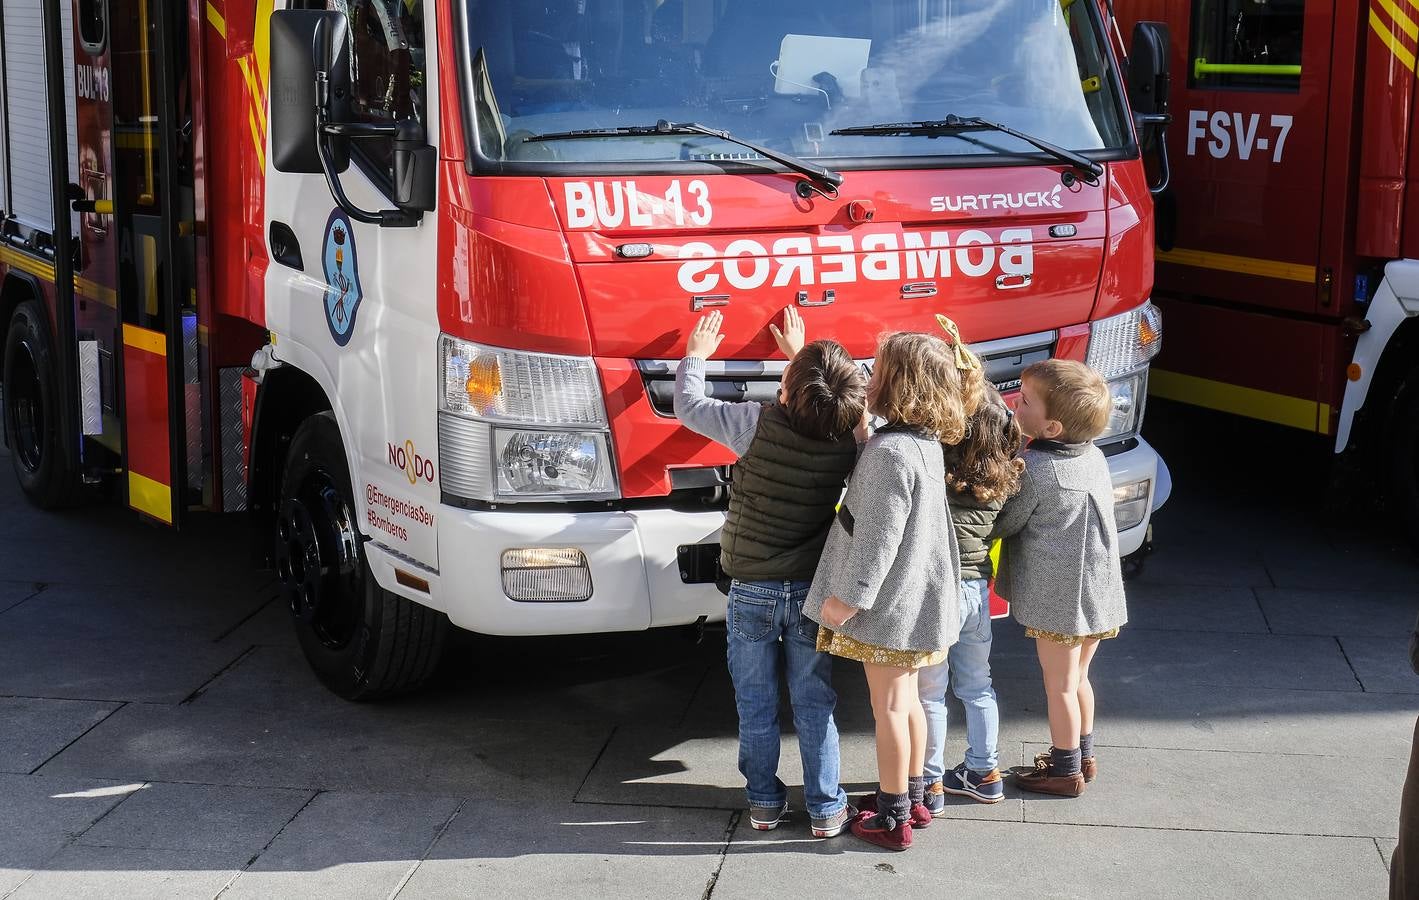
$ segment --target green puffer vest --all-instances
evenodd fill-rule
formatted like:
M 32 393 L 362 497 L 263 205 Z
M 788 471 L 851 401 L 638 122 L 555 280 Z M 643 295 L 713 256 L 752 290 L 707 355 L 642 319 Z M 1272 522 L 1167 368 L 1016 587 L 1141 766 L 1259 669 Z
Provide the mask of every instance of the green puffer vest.
M 729 577 L 744 581 L 812 580 L 847 478 L 856 463 L 858 448 L 852 434 L 837 442 L 813 440 L 793 430 L 781 405 L 768 403 L 762 410 L 750 448 L 733 468 L 729 512 L 721 537 L 721 567 Z
M 962 580 L 990 579 L 993 574 L 989 557 L 990 542 L 989 537 L 997 517 L 1003 506 L 1003 499 L 984 503 L 969 492 L 958 492 L 948 487 L 948 503 L 959 547 Z

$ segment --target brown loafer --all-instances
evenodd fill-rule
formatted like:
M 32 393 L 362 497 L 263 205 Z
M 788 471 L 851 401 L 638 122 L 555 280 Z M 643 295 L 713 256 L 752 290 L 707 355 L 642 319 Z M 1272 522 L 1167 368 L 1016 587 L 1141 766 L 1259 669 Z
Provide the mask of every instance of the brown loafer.
M 1047 765 L 1030 772 L 1018 774 L 1015 778 L 1016 787 L 1033 792 L 1069 797 L 1079 797 L 1085 789 L 1085 781 L 1081 772 L 1068 775 L 1052 775 Z
M 1081 762 L 1082 773 L 1086 784 L 1094 781 L 1097 775 L 1097 766 L 1096 757 L 1082 757 Z M 1050 760 L 1050 753 L 1046 751 L 1036 755 L 1033 762 L 1037 768 L 1048 767 Z

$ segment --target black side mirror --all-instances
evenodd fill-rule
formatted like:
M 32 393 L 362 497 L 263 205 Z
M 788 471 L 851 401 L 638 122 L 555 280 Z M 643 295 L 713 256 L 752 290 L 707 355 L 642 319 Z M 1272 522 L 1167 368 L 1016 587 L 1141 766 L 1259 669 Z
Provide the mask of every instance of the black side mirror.
M 1171 40 L 1167 24 L 1156 22 L 1140 22 L 1135 24 L 1128 63 L 1127 90 L 1141 147 L 1144 153 L 1156 152 L 1158 157 L 1158 182 L 1149 186 L 1155 196 L 1165 190 L 1170 180 L 1170 170 L 1165 139 L 1166 128 L 1171 122 L 1169 103 L 1171 84 L 1170 64 Z
M 282 10 L 271 14 L 271 133 L 273 165 L 278 171 L 309 174 L 323 173 L 334 200 L 353 220 L 386 227 L 411 227 L 418 224 L 423 212 L 434 209 L 437 192 L 437 150 L 426 145 L 424 128 L 416 121 L 386 122 L 356 122 L 349 117 L 351 91 L 346 16 L 338 12 L 311 10 Z M 398 209 L 369 211 L 356 206 L 345 193 L 339 177 L 349 166 L 349 140 L 365 138 L 393 139 Z
M 317 125 L 317 71 L 323 71 L 331 85 L 332 102 L 342 113 L 348 101 L 348 62 L 346 58 L 346 20 L 342 13 L 316 10 L 277 10 L 271 16 L 270 124 L 272 164 L 279 172 L 316 174 L 323 173 Z M 348 169 L 348 141 L 339 137 L 331 141 L 331 154 L 337 173 Z M 316 46 L 317 35 L 321 46 Z

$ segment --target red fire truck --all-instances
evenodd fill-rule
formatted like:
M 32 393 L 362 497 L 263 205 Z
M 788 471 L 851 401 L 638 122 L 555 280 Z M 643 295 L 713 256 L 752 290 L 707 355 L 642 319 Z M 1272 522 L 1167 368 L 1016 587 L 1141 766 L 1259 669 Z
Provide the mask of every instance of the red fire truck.
M 1104 3 L 1032 0 L 333 0 L 274 9 L 272 0 L 0 0 L 4 119 L 0 313 L 4 318 L 4 423 L 17 477 L 38 505 L 74 502 L 92 483 L 109 482 L 143 517 L 178 526 L 189 510 L 249 511 L 288 592 L 293 622 L 311 666 L 334 691 L 356 699 L 416 686 L 435 666 L 448 625 L 504 636 L 644 629 L 724 617 L 714 581 L 731 454 L 680 427 L 671 412 L 672 375 L 688 329 L 707 308 L 725 311 L 728 335 L 707 379 L 715 397 L 770 400 L 784 366 L 766 329 L 789 304 L 802 308 L 811 335 L 837 337 L 867 366 L 881 332 L 933 328 L 936 312 L 954 316 L 1006 393 L 1029 362 L 1054 356 L 1088 360 L 1111 380 L 1116 408 L 1106 437 L 1123 552 L 1141 546 L 1167 470 L 1139 434 L 1148 368 L 1162 337 L 1152 292 L 1153 212 L 1140 146 L 1165 125 L 1166 48 L 1159 28 L 1139 27 L 1126 70 L 1121 36 Z
M 1407 190 L 1416 173 L 1415 60 L 1419 45 L 1419 5 L 1402 0 L 1343 3 L 1326 0 L 1116 0 L 1120 17 L 1166 21 L 1173 39 L 1172 111 L 1176 122 L 1167 137 L 1173 187 L 1157 201 L 1157 295 L 1168 321 L 1169 347 L 1149 377 L 1153 394 L 1332 436 L 1350 471 L 1370 472 L 1393 506 L 1406 515 L 1419 538 L 1419 263 L 1419 194 Z

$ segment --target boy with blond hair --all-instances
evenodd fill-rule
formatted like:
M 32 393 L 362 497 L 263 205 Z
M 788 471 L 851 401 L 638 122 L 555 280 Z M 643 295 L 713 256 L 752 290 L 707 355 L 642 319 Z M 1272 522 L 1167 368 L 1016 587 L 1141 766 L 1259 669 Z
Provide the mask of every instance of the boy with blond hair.
M 1106 429 L 1113 403 L 1106 383 L 1098 373 L 1079 362 L 1053 359 L 1031 365 L 1024 371 L 1016 421 L 1031 440 L 1024 454 L 1025 468 L 1019 493 L 1007 502 L 998 517 L 993 534 L 1004 539 L 998 582 L 1000 593 L 1010 600 L 1012 614 L 1035 640 L 1046 692 L 1052 748 L 1036 758 L 1036 770 L 1015 779 L 1023 790 L 1077 797 L 1098 772 L 1093 750 L 1094 695 L 1088 672 L 1100 640 L 1115 637 L 1127 618 L 1112 500 L 1113 486 L 1105 457 L 1091 442 Z

